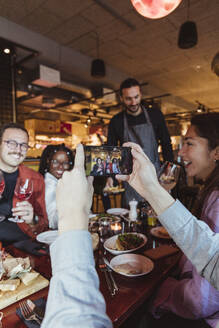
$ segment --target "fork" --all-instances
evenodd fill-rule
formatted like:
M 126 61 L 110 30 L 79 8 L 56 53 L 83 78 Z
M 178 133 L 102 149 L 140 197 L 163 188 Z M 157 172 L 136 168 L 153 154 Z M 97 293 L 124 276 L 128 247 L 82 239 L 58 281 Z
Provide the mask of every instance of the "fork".
M 21 312 L 25 320 L 29 321 L 33 320 L 37 322 L 39 324 L 43 323 L 42 322 L 36 314 L 29 306 L 27 303 L 27 301 L 22 301 L 24 302 L 20 302 L 19 305 Z

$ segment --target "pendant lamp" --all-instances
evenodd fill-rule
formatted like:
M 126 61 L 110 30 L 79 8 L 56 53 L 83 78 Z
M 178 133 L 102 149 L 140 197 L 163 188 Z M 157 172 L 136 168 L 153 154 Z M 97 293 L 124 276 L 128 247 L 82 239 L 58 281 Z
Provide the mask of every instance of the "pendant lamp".
M 178 47 L 182 49 L 188 49 L 194 47 L 198 42 L 198 36 L 196 24 L 195 22 L 189 20 L 189 13 L 190 5 L 190 1 L 188 0 L 188 6 L 187 17 L 187 21 L 182 24 L 179 31 L 178 40 Z
M 95 77 L 96 78 L 101 78 L 105 76 L 105 65 L 104 60 L 96 58 L 98 59 L 94 59 L 91 64 L 91 76 Z
M 181 2 L 183 0 L 131 0 L 132 4 L 138 13 L 143 16 L 147 18 L 154 19 L 158 19 L 164 17 L 168 15 L 176 9 Z
M 91 66 L 91 76 L 95 78 L 101 78 L 105 77 L 106 72 L 105 65 L 104 61 L 103 60 L 99 58 L 99 38 L 98 34 L 94 31 L 93 31 L 96 35 L 96 42 L 97 54 L 97 58 L 92 61 Z

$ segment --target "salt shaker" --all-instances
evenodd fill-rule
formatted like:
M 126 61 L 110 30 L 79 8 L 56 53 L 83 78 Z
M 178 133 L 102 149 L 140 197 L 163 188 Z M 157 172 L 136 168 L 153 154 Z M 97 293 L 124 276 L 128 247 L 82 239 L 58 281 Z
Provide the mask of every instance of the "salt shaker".
M 132 221 L 136 221 L 138 216 L 137 211 L 137 207 L 138 203 L 134 198 L 133 200 L 129 202 L 130 211 L 129 212 L 129 219 Z

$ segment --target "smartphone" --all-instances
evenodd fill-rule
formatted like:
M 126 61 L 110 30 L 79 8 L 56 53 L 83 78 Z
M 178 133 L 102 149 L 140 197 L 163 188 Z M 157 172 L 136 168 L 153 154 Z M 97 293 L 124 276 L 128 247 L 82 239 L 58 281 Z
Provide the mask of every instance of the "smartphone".
M 132 158 L 131 149 L 130 147 L 124 147 L 108 146 L 102 145 L 104 146 L 84 146 L 85 156 L 85 165 L 86 175 L 97 176 L 113 176 L 117 174 L 128 175 L 132 173 L 133 162 Z

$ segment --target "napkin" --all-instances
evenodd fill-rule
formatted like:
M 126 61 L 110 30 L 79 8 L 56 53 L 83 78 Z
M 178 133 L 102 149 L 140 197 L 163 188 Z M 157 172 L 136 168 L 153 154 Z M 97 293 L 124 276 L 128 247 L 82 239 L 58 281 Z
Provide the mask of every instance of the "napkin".
M 16 313 L 22 320 L 28 328 L 38 328 L 41 326 L 35 321 L 29 321 L 25 320 L 21 313 L 21 312 L 20 308 L 17 308 L 16 311 Z M 38 299 L 34 301 L 33 301 L 36 305 L 37 306 L 45 310 L 46 304 L 46 303 L 45 299 L 41 298 L 39 299 Z
M 176 247 L 171 246 L 173 245 L 160 245 L 159 247 L 152 249 L 145 250 L 143 254 L 153 260 L 157 260 L 164 257 L 170 256 L 174 254 L 179 252 L 179 249 Z
M 46 245 L 45 244 L 34 241 L 33 241 L 30 239 L 26 240 L 25 240 L 14 243 L 13 246 L 21 250 L 37 256 L 48 255 L 49 253 L 49 247 Z

